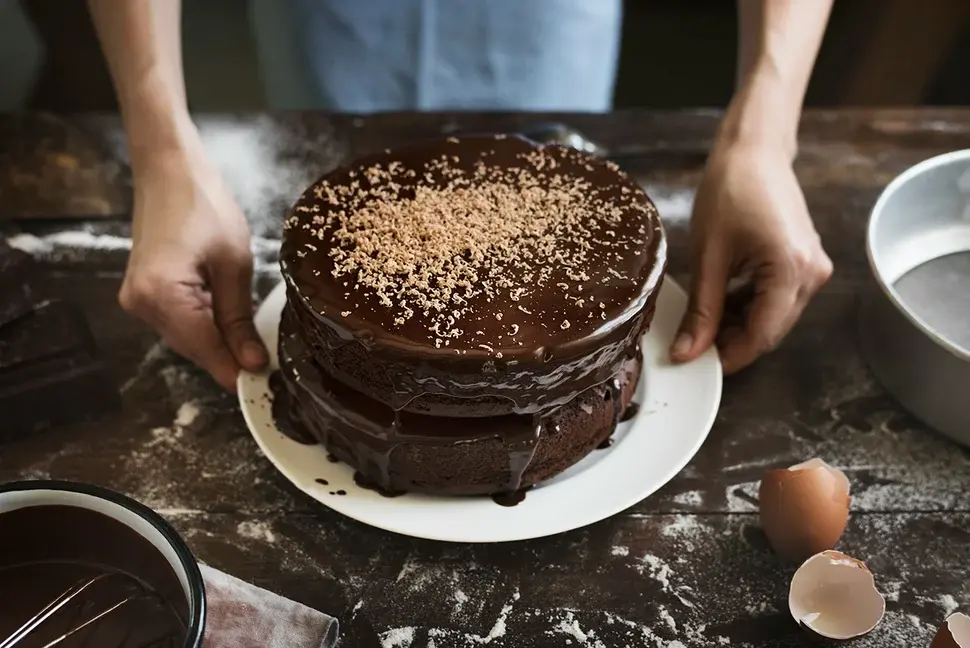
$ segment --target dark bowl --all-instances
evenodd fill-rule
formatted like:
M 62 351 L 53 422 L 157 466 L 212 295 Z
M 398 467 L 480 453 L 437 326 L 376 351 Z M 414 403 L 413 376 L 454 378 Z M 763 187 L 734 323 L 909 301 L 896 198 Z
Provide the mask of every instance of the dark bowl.
M 105 569 L 135 577 L 132 581 L 149 586 L 153 598 L 165 603 L 167 612 L 174 612 L 187 630 L 183 648 L 202 648 L 206 615 L 206 597 L 205 586 L 198 563 L 181 537 L 160 515 L 133 499 L 97 486 L 56 480 L 37 480 L 0 484 L 0 569 L 44 569 L 49 565 L 56 569 L 57 579 L 72 579 L 71 569 Z M 38 611 L 25 610 L 25 621 Z M 6 637 L 0 635 L 0 644 Z

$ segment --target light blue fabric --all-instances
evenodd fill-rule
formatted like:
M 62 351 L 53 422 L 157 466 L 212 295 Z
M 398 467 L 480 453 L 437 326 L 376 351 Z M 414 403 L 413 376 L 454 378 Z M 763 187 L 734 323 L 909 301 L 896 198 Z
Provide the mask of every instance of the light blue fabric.
M 622 0 L 253 0 L 252 16 L 260 57 L 260 68 L 271 105 L 278 108 L 316 108 L 359 113 L 408 110 L 532 110 L 602 112 L 611 108 L 622 17 Z

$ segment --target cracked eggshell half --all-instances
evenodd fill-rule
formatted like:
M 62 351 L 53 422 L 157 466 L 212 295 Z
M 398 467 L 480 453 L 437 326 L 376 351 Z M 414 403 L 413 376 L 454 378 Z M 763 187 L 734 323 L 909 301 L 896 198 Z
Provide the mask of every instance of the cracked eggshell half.
M 873 576 L 863 562 L 836 551 L 823 551 L 804 562 L 792 578 L 789 595 L 789 606 L 791 614 L 798 623 L 820 636 L 837 640 L 846 640 L 869 633 L 881 622 L 885 612 L 885 599 L 876 588 Z
M 954 613 L 948 617 L 938 631 L 931 645 L 931 648 L 970 648 L 970 617 L 962 613 Z
M 799 562 L 824 550 L 834 548 L 847 524 L 850 504 L 849 481 L 843 473 L 817 458 L 783 469 L 767 471 L 763 478 L 759 490 L 760 519 L 763 529 L 773 549 L 785 557 Z

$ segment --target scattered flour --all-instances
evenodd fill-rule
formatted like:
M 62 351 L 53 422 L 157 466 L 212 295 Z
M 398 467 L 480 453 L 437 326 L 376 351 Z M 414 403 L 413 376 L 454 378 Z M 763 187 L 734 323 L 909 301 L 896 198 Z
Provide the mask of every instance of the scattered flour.
M 666 225 L 674 227 L 686 227 L 689 223 L 693 207 L 695 195 L 695 190 L 691 188 L 680 188 L 658 185 L 646 185 L 644 188 L 654 203 L 661 217 Z
M 616 556 L 625 556 L 629 555 L 629 548 L 625 546 L 618 545 L 612 547 L 611 551 L 611 555 Z
M 730 484 L 725 491 L 725 498 L 727 503 L 727 507 L 730 512 L 756 512 L 758 509 L 757 504 L 758 492 L 760 485 L 760 481 L 750 481 L 736 484 Z
M 898 406 L 879 386 L 856 349 L 847 347 L 844 353 L 834 356 L 822 370 L 828 379 L 821 382 L 823 389 L 805 414 L 795 413 L 798 417 L 807 416 L 814 435 L 803 438 L 791 430 L 791 451 L 794 458 L 822 457 L 845 472 L 852 483 L 853 510 L 878 511 L 966 509 L 970 504 L 970 491 L 964 487 L 970 474 L 970 455 L 953 451 L 953 445 L 938 435 L 930 434 L 916 422 L 900 415 Z
M 505 635 L 507 630 L 506 622 L 513 608 L 514 603 L 520 599 L 520 594 L 518 590 L 513 595 L 511 601 L 504 606 L 500 612 L 488 635 L 479 639 L 478 643 L 486 644 L 490 643 L 494 640 Z
M 573 638 L 577 644 L 586 648 L 605 648 L 604 644 L 601 640 L 597 639 L 594 630 L 584 631 L 572 611 L 567 611 L 564 619 L 562 619 L 546 634 L 552 634 L 559 633 L 567 635 Z
M 407 627 L 393 628 L 380 634 L 381 648 L 409 648 L 414 640 L 415 628 L 409 626 Z
M 413 594 L 435 585 L 442 585 L 449 582 L 452 586 L 457 586 L 457 575 L 440 565 L 415 561 L 412 557 L 408 557 L 403 564 L 395 582 L 407 582 L 408 590 Z
M 198 404 L 192 401 L 187 401 L 180 406 L 174 419 L 173 424 L 176 428 L 185 428 L 192 425 L 201 412 Z
M 668 564 L 661 559 L 651 554 L 645 554 L 640 560 L 642 567 L 637 567 L 641 574 L 646 574 L 661 584 L 662 587 L 665 592 L 671 588 L 670 577 L 673 573 Z
M 619 624 L 635 631 L 635 634 L 639 634 L 641 639 L 650 643 L 645 645 L 653 646 L 653 648 L 672 648 L 680 642 L 669 643 L 654 633 L 650 627 L 638 623 L 618 616 L 609 612 L 604 612 L 607 624 Z
M 886 600 L 892 602 L 899 602 L 900 593 L 904 585 L 903 580 L 886 579 L 882 579 L 880 586 L 881 592 Z
M 703 503 L 703 494 L 699 491 L 688 491 L 677 495 L 672 499 L 677 505 L 690 506 L 694 507 L 699 506 Z
M 80 250 L 129 250 L 131 246 L 131 238 L 117 235 L 97 233 L 94 225 L 88 225 L 81 229 L 60 231 L 40 236 L 28 233 L 22 233 L 11 236 L 7 241 L 11 246 L 34 256 L 45 256 L 54 252 L 58 248 L 68 248 Z
M 677 625 L 674 619 L 664 606 L 659 606 L 659 613 L 660 619 L 667 623 L 671 630 L 677 632 Z
M 488 633 L 483 635 L 461 631 L 449 628 L 428 628 L 429 645 L 437 645 L 439 639 L 443 647 L 473 646 L 488 645 L 505 636 L 507 632 L 507 621 L 513 611 L 515 603 L 520 600 L 520 592 L 516 590 L 507 604 L 503 606 Z M 388 633 L 397 633 L 409 630 L 413 632 L 415 628 L 396 628 L 381 634 L 382 642 L 386 636 L 397 637 L 397 634 L 388 635 Z M 382 647 L 387 646 L 400 646 L 406 648 L 414 638 L 409 634 L 408 643 L 404 644 L 394 644 L 382 643 Z
M 177 444 L 182 436 L 182 430 L 179 428 L 157 427 L 150 430 L 151 440 L 145 446 L 145 448 L 154 448 L 160 445 L 173 445 Z
M 669 565 L 664 561 L 656 556 L 651 554 L 646 554 L 639 559 L 639 563 L 636 567 L 640 574 L 646 575 L 658 582 L 661 586 L 663 592 L 674 595 L 685 607 L 693 608 L 694 604 L 683 596 L 680 592 L 685 591 L 690 591 L 691 588 L 687 586 L 674 586 L 670 580 L 673 575 L 673 571 Z
M 458 589 L 454 591 L 453 597 L 455 601 L 455 605 L 452 614 L 457 616 L 461 614 L 464 605 L 470 598 L 462 590 Z
M 276 540 L 276 536 L 268 523 L 264 522 L 244 521 L 237 526 L 237 533 L 241 536 L 249 539 L 262 541 L 271 544 L 275 544 Z
M 309 136 L 282 127 L 267 115 L 249 119 L 210 117 L 200 119 L 200 133 L 211 162 L 220 169 L 223 178 L 247 217 L 253 236 L 251 240 L 255 275 L 278 277 L 279 235 L 284 214 L 297 197 L 318 177 L 342 158 L 343 150 L 329 131 Z M 127 252 L 132 247 L 129 223 L 95 222 L 76 228 L 42 234 L 22 233 L 11 236 L 9 241 L 12 246 L 41 258 L 83 259 L 88 251 L 112 251 Z M 122 160 L 128 159 L 124 141 L 119 137 L 113 141 L 115 155 Z
M 747 605 L 745 608 L 745 612 L 749 615 L 753 617 L 762 615 L 776 611 L 776 606 L 769 602 L 765 601 L 762 601 L 756 604 Z
M 139 364 L 134 375 L 125 382 L 120 388 L 120 392 L 123 394 L 130 390 L 138 381 L 145 377 L 155 366 L 157 362 L 165 358 L 167 354 L 167 348 L 165 344 L 161 342 L 156 342 L 148 351 Z
M 953 596 L 949 594 L 944 594 L 939 597 L 938 601 L 944 610 L 943 618 L 944 618 L 956 611 L 959 605 Z
M 156 510 L 157 513 L 165 517 L 187 517 L 205 514 L 205 512 L 198 509 L 176 508 L 161 508 Z
M 63 230 L 41 235 L 30 233 L 21 233 L 11 236 L 8 240 L 11 246 L 38 258 L 55 260 L 70 259 L 83 260 L 86 253 L 93 251 L 119 251 L 128 252 L 132 245 L 127 224 L 107 223 L 89 223 L 79 229 Z M 280 239 L 254 235 L 251 239 L 251 248 L 254 260 L 254 273 L 258 276 L 275 276 L 279 274 L 278 258 L 280 243 Z M 126 229 L 121 233 L 102 233 L 98 231 L 106 228 L 117 229 L 122 225 Z
M 418 564 L 414 562 L 411 558 L 407 558 L 403 564 L 396 578 L 396 582 L 400 582 L 411 574 L 418 571 Z
M 696 533 L 702 526 L 696 515 L 674 515 L 674 521 L 664 526 L 662 533 L 667 537 L 676 536 L 688 536 Z
M 221 117 L 204 118 L 199 121 L 200 135 L 210 160 L 219 169 L 226 184 L 249 219 L 254 234 L 258 237 L 278 235 L 284 212 L 311 183 L 342 157 L 342 150 L 329 130 L 308 138 L 282 127 L 267 115 L 243 120 Z

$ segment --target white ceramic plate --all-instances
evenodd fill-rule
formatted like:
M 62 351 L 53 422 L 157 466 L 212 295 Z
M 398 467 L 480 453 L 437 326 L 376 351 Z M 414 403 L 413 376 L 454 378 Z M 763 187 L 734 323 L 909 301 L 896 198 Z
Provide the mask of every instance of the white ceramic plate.
M 292 441 L 277 430 L 271 412 L 268 374 L 242 374 L 239 379 L 239 395 L 243 413 L 252 434 L 265 454 L 286 478 L 311 497 L 338 512 L 375 527 L 415 537 L 456 542 L 493 542 L 514 541 L 546 536 L 578 528 L 607 518 L 646 498 L 674 477 L 698 451 L 712 426 L 721 398 L 722 370 L 714 349 L 690 364 L 675 366 L 667 361 L 667 352 L 687 303 L 685 291 L 667 277 L 661 290 L 652 327 L 643 340 L 644 374 L 634 401 L 640 405 L 640 412 L 632 421 L 619 424 L 611 447 L 593 453 L 552 480 L 528 492 L 522 503 L 506 508 L 487 498 L 437 497 L 409 494 L 391 499 L 355 485 L 351 468 L 342 463 L 330 463 L 322 446 L 308 446 Z M 265 299 L 256 316 L 257 329 L 271 351 L 272 368 L 278 367 L 276 348 L 281 311 L 286 299 L 282 283 Z

